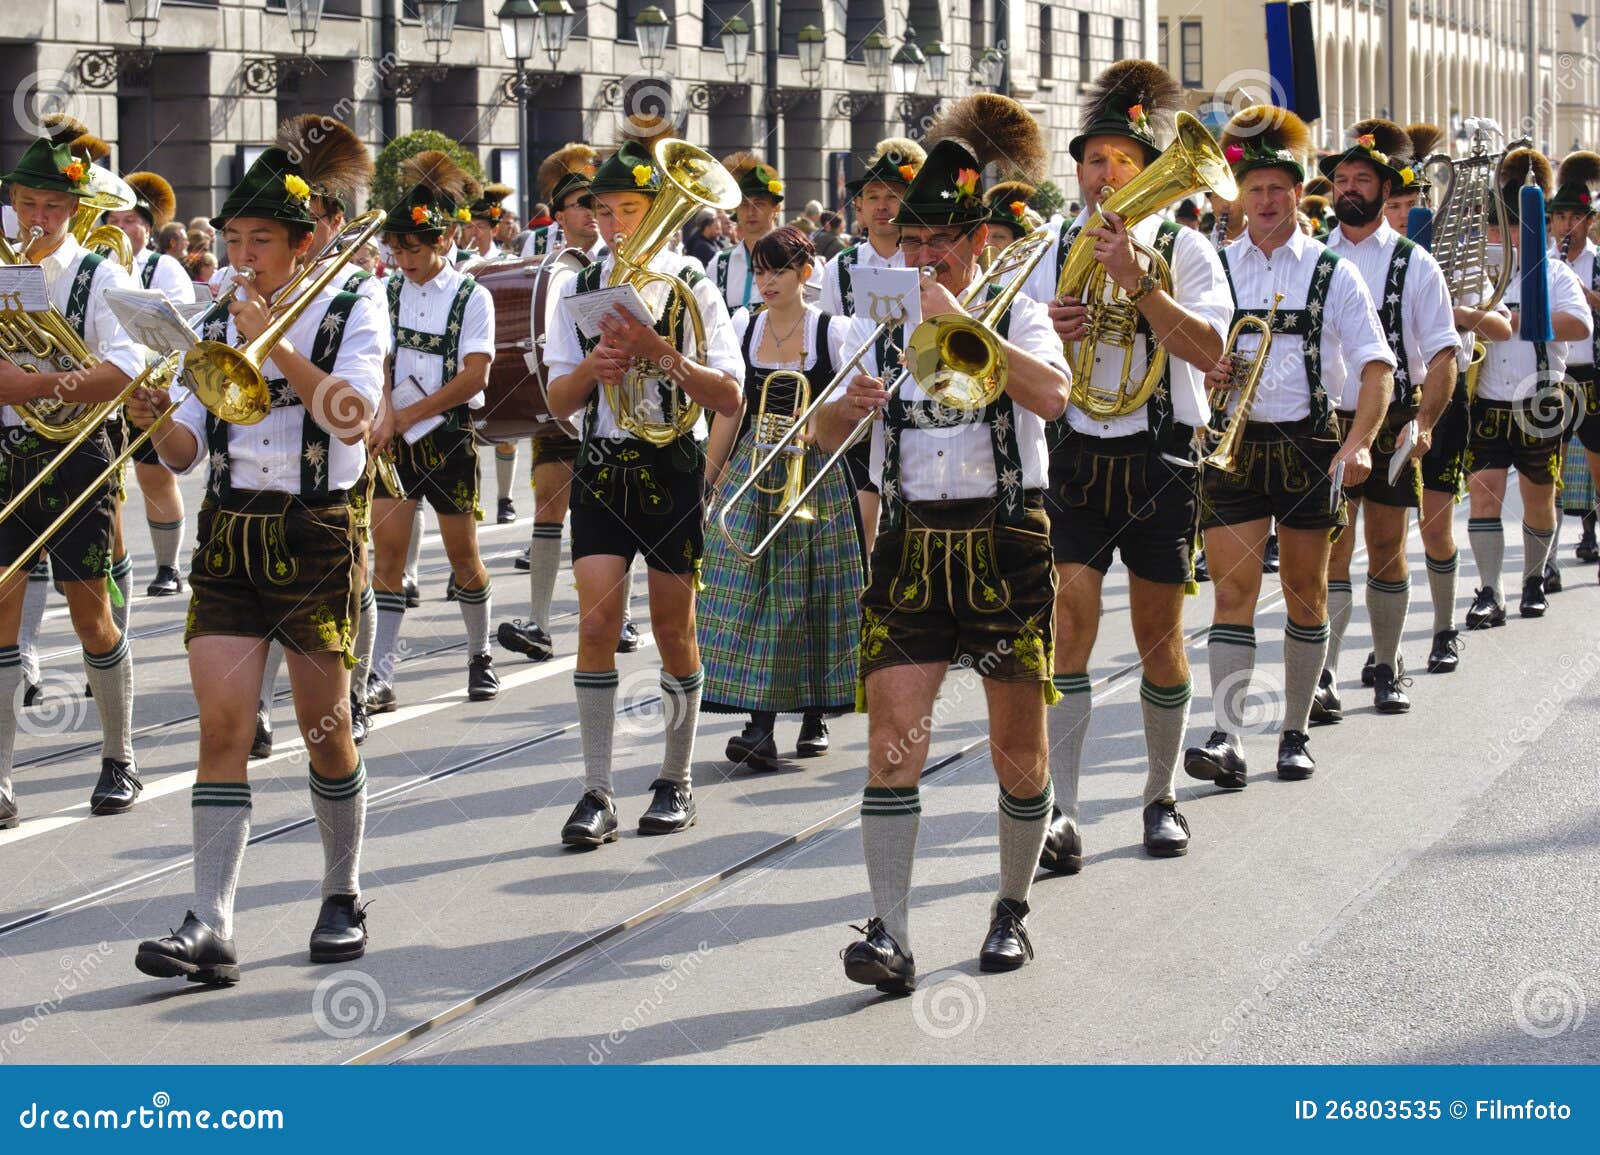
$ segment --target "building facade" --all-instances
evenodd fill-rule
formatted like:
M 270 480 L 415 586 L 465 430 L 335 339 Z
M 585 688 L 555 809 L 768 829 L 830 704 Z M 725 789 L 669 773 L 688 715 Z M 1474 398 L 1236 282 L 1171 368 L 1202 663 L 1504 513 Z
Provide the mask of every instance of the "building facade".
M 628 111 L 669 109 L 681 135 L 718 153 L 752 147 L 781 169 L 792 208 L 812 199 L 839 205 L 845 181 L 883 135 L 922 132 L 939 102 L 980 89 L 1007 91 L 1034 112 L 1050 136 L 1053 178 L 1070 197 L 1076 193 L 1066 144 L 1076 125 L 1084 85 L 1114 60 L 1156 52 L 1156 0 L 1084 0 L 1071 6 L 1026 0 L 913 0 L 903 8 L 865 0 L 655 0 L 671 22 L 668 43 L 660 64 L 641 62 L 633 25 L 646 0 L 572 1 L 577 15 L 572 37 L 554 67 L 542 54 L 529 61 L 523 131 L 495 16 L 499 0 L 460 0 L 450 41 L 435 58 L 412 0 L 326 0 L 313 42 L 301 53 L 292 39 L 283 0 L 166 0 L 141 55 L 123 0 L 53 0 L 0 6 L 0 69 L 16 82 L 11 116 L 0 118 L 0 160 L 14 160 L 44 111 L 69 111 L 112 144 L 117 169 L 153 168 L 173 180 L 184 217 L 210 213 L 285 115 L 325 111 L 351 124 L 374 147 L 415 128 L 437 129 L 477 152 L 487 176 L 521 187 L 520 138 L 533 162 L 570 139 L 612 144 Z M 875 30 L 899 46 L 940 42 L 948 53 L 948 79 L 936 87 L 925 69 L 913 92 L 893 92 L 894 79 L 869 76 L 862 45 Z M 724 23 L 736 15 L 751 25 L 747 65 L 734 77 L 720 42 Z M 815 80 L 802 73 L 798 36 L 810 24 L 824 30 L 826 56 Z

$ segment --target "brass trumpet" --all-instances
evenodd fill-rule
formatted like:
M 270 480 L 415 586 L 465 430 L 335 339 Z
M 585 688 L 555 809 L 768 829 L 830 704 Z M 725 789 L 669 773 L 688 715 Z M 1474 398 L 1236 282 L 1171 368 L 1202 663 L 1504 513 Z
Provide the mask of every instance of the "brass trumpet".
M 796 428 L 797 416 L 808 410 L 810 399 L 810 383 L 805 374 L 794 370 L 776 370 L 763 380 L 757 413 L 753 419 L 754 442 L 753 451 L 758 453 L 780 447 L 786 461 L 784 482 L 778 486 L 763 485 L 756 474 L 755 490 L 771 495 L 782 495 L 776 513 L 781 517 L 794 510 L 793 516 L 801 521 L 815 520 L 815 512 L 802 505 L 798 496 L 803 486 L 805 448 L 791 434 Z M 769 409 L 769 397 L 774 384 L 792 383 L 794 390 L 794 402 L 787 414 Z
M 1273 305 L 1266 318 L 1251 316 L 1240 317 L 1230 330 L 1223 356 L 1233 360 L 1230 376 L 1231 388 L 1212 390 L 1209 397 L 1210 407 L 1214 413 L 1225 409 L 1228 394 L 1237 389 L 1239 402 L 1213 450 L 1201 459 L 1202 466 L 1230 473 L 1236 473 L 1238 453 L 1259 386 L 1273 338 L 1272 324 L 1284 294 L 1276 293 Z M 1257 329 L 1260 335 L 1260 343 L 1251 355 L 1245 356 L 1235 352 L 1239 339 L 1248 329 Z

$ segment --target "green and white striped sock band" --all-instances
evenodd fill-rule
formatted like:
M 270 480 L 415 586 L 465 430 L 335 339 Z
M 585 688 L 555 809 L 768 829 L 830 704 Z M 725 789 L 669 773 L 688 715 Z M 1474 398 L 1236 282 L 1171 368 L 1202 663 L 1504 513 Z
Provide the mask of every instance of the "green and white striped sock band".
M 52 579 L 48 558 L 42 557 L 30 570 L 28 580 L 36 582 L 48 582 Z
M 869 787 L 864 788 L 860 811 L 862 815 L 889 816 L 921 815 L 920 788 L 916 786 L 905 788 Z
M 327 778 L 316 772 L 314 768 L 309 773 L 310 787 L 313 794 L 331 800 L 339 800 L 349 798 L 359 794 L 366 781 L 365 762 L 359 759 L 357 765 L 353 773 L 343 778 Z
M 1326 641 L 1329 635 L 1329 623 L 1325 620 L 1314 626 L 1301 626 L 1291 621 L 1287 622 L 1285 626 L 1285 638 L 1310 644 L 1316 644 Z M 1401 589 L 1409 588 L 1406 584 L 1402 584 Z
M 1072 674 L 1062 675 L 1058 674 L 1053 676 L 1053 686 L 1062 695 L 1077 693 L 1090 693 L 1092 689 L 1091 680 L 1087 674 Z
M 115 667 L 128 656 L 129 648 L 126 633 L 119 638 L 116 645 L 109 651 L 101 655 L 92 654 L 84 649 L 84 658 L 87 665 L 96 669 L 107 669 Z
M 1189 702 L 1192 696 L 1192 684 L 1189 680 L 1175 687 L 1161 687 L 1154 684 L 1146 678 L 1141 678 L 1140 699 L 1159 707 L 1178 708 Z
M 1021 821 L 1036 821 L 1050 817 L 1054 802 L 1053 788 L 1048 781 L 1042 794 L 1032 797 L 1018 797 L 1010 794 L 1002 788 L 999 793 L 999 805 L 1002 812 L 1012 818 Z
M 1427 567 L 1429 571 L 1437 573 L 1456 573 L 1459 568 L 1459 549 L 1446 559 L 1436 560 L 1430 556 L 1426 558 Z
M 492 582 L 487 582 L 480 590 L 468 590 L 457 586 L 457 600 L 462 604 L 473 605 L 486 603 L 489 599 Z
M 1488 531 L 1499 531 L 1502 527 L 1503 523 L 1501 518 L 1469 518 L 1468 525 L 1469 534 L 1472 530 Z
M 1208 644 L 1227 644 L 1246 647 L 1256 649 L 1256 632 L 1253 626 L 1244 626 L 1224 624 L 1212 624 L 1208 634 Z
M 212 807 L 251 808 L 251 786 L 247 783 L 196 783 L 191 789 L 191 807 Z
M 121 559 L 113 561 L 110 573 L 113 579 L 121 579 L 131 575 L 133 568 L 131 555 L 125 555 Z
M 372 587 L 369 585 L 363 588 L 360 599 L 360 609 L 364 611 L 376 605 L 376 596 Z
M 1330 593 L 1337 591 L 1351 592 L 1353 587 L 1351 580 L 1330 579 L 1328 583 L 1328 589 Z
M 616 687 L 618 683 L 618 672 L 614 669 L 609 671 L 591 672 L 578 670 L 574 672 L 574 685 L 578 688 L 605 689 Z
M 1366 585 L 1371 590 L 1385 593 L 1402 594 L 1409 592 L 1411 584 L 1409 578 L 1395 581 L 1385 581 L 1369 576 Z
M 406 601 L 404 593 L 392 593 L 380 591 L 374 591 L 374 597 L 377 607 L 381 611 L 402 614 L 407 610 Z
M 680 677 L 672 675 L 663 670 L 660 674 L 660 683 L 664 691 L 686 694 L 701 688 L 704 680 L 703 667 L 688 675 Z
M 14 645 L 10 646 L 0 646 L 0 668 L 20 666 L 21 662 L 19 646 Z
M 555 539 L 559 540 L 562 534 L 562 523 L 536 523 L 532 527 L 532 535 L 533 540 L 546 539 Z

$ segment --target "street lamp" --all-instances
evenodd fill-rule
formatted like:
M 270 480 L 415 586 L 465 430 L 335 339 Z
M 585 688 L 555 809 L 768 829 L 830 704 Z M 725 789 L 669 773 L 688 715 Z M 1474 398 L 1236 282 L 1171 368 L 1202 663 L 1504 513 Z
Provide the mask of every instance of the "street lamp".
M 162 0 L 127 0 L 127 18 L 130 28 L 138 33 L 141 49 L 145 46 L 148 38 L 154 35 L 159 23 Z
M 670 26 L 663 10 L 653 4 L 640 11 L 635 19 L 635 36 L 641 61 L 652 75 L 662 62 Z
M 744 19 L 736 15 L 724 23 L 719 39 L 727 67 L 734 81 L 738 82 L 743 71 L 747 65 L 750 47 L 750 27 Z
M 302 54 L 306 54 L 316 37 L 323 12 L 324 0 L 284 0 L 291 38 Z
M 889 54 L 891 46 L 890 42 L 881 30 L 876 30 L 865 38 L 862 47 L 868 78 L 874 85 L 880 87 L 886 78 Z
M 891 62 L 895 92 L 900 95 L 909 95 L 916 92 L 925 60 L 924 55 L 914 40 L 914 31 L 908 28 L 906 40 L 895 54 Z
M 802 75 L 808 87 L 815 87 L 820 76 L 826 55 L 825 33 L 816 25 L 807 25 L 799 31 L 797 47 Z
M 553 70 L 556 66 L 568 43 L 576 22 L 575 10 L 568 0 L 541 0 L 539 5 L 536 37 L 539 48 L 544 51 Z
M 925 52 L 930 82 L 937 92 L 947 79 L 950 52 L 937 40 L 929 44 Z
M 459 0 L 420 0 L 420 17 L 424 32 L 424 43 L 432 51 L 436 65 L 452 41 Z
M 538 14 L 531 0 L 507 0 L 496 13 L 504 53 L 507 59 L 513 62 L 520 74 L 525 68 L 525 62 L 533 56 Z

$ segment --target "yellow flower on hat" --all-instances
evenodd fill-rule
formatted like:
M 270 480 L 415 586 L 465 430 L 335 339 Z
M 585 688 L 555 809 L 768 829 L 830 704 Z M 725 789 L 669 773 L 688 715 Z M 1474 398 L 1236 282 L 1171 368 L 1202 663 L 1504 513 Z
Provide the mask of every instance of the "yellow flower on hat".
M 468 207 L 464 206 L 457 209 L 454 214 L 455 219 L 462 222 L 470 222 L 471 218 L 471 213 Z
M 305 180 L 296 174 L 291 173 L 284 176 L 284 188 L 289 195 L 302 202 L 308 201 L 311 194 L 311 189 Z
M 783 183 L 777 179 L 772 179 L 767 182 L 767 190 L 774 195 L 782 193 L 783 188 Z
M 651 184 L 654 173 L 653 168 L 645 163 L 633 167 L 632 174 L 638 187 L 647 187 Z
M 1408 166 L 1400 170 L 1400 174 L 1405 185 L 1409 185 L 1415 182 L 1416 178 L 1413 168 Z

